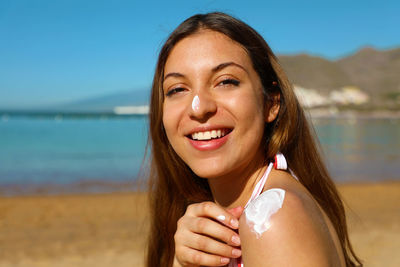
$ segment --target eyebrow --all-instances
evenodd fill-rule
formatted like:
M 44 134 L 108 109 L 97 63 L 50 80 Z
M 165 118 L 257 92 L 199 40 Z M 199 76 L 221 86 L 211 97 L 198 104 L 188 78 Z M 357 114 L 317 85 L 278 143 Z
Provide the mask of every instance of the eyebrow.
M 214 73 L 223 69 L 230 66 L 235 66 L 240 68 L 246 72 L 247 73 L 249 72 L 242 66 L 241 65 L 234 62 L 225 62 L 227 63 L 222 63 L 212 69 L 212 73 L 213 71 Z
M 179 78 L 182 77 L 186 77 L 182 74 L 177 72 L 170 72 L 172 73 L 168 73 L 164 78 L 163 81 L 164 81 L 169 77 L 175 77 Z
M 227 67 L 231 66 L 235 66 L 240 68 L 246 72 L 247 73 L 249 72 L 242 66 L 241 65 L 234 62 L 226 62 L 218 65 L 211 70 L 214 73 L 219 71 Z M 182 74 L 177 72 L 171 72 L 171 73 L 166 74 L 163 80 L 164 81 L 169 77 L 175 77 L 179 78 L 184 77 L 186 76 Z

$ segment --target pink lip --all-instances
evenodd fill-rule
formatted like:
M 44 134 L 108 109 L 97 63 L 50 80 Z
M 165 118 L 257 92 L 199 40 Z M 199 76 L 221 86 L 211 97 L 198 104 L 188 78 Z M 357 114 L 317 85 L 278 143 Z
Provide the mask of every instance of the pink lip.
M 196 149 L 200 151 L 207 151 L 214 150 L 219 148 L 226 143 L 229 137 L 229 134 L 226 135 L 220 138 L 212 139 L 207 141 L 203 141 L 195 140 L 188 138 L 189 141 L 192 146 Z

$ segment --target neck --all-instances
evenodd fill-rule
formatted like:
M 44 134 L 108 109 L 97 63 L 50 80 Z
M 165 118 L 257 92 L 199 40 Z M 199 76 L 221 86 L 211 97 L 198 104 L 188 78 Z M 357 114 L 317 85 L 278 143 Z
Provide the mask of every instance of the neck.
M 234 208 L 239 206 L 244 207 L 250 198 L 255 185 L 259 181 L 263 175 L 267 167 L 262 159 L 258 161 L 252 161 L 249 165 L 243 166 L 239 169 L 231 173 L 219 177 L 208 179 L 208 182 L 215 202 L 220 205 L 227 208 Z

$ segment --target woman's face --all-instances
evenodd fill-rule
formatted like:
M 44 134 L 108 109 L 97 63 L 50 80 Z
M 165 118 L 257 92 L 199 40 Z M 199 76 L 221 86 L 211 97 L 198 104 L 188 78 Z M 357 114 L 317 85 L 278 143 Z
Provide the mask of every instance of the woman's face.
M 276 117 L 271 117 L 265 109 L 261 82 L 246 51 L 240 45 L 221 33 L 209 30 L 203 30 L 178 42 L 172 50 L 165 64 L 163 86 L 164 95 L 163 112 L 163 123 L 169 141 L 175 151 L 190 168 L 200 177 L 210 178 L 233 174 L 243 171 L 255 158 L 263 155 L 261 144 L 265 122 L 271 121 Z

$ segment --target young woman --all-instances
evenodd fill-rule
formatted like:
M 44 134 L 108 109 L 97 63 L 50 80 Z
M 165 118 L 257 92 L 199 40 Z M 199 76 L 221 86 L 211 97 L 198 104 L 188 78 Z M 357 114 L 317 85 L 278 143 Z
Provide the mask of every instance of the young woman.
M 150 183 L 151 225 L 146 266 L 320 266 L 354 266 L 361 263 L 353 251 L 348 237 L 344 209 L 335 187 L 320 156 L 311 130 L 289 82 L 271 50 L 261 36 L 245 23 L 223 13 L 211 13 L 192 17 L 183 22 L 169 37 L 160 52 L 152 88 L 150 115 L 150 131 L 152 159 Z

